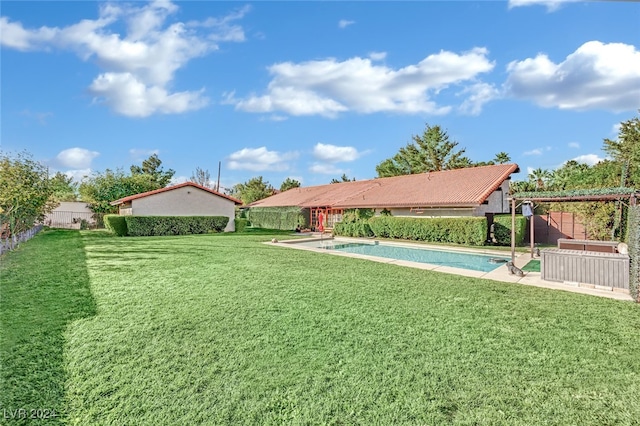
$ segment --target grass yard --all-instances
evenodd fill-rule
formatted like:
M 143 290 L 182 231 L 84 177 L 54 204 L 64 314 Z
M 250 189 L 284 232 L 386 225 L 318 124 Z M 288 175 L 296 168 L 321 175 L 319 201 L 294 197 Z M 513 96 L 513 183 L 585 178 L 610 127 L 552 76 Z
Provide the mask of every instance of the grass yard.
M 117 238 L 100 231 L 54 231 L 46 231 L 1 259 L 0 402 L 3 409 L 54 409 L 62 415 L 55 420 L 69 424 L 175 425 L 198 424 L 345 424 L 638 425 L 640 414 L 640 305 L 579 294 L 470 278 L 261 244 L 279 235 L 267 233 L 137 238 Z

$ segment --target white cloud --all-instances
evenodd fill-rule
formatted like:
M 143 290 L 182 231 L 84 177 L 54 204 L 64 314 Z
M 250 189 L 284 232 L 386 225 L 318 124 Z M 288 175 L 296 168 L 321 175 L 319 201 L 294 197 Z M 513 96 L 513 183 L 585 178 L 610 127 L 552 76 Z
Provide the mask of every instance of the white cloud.
M 64 172 L 65 175 L 70 178 L 75 182 L 80 182 L 86 177 L 90 176 L 92 173 L 92 169 L 90 168 L 85 168 L 87 169 L 82 169 L 68 170 Z
M 331 163 L 340 162 L 348 162 L 353 161 L 360 157 L 361 155 L 356 148 L 348 146 L 341 147 L 329 144 L 317 143 L 314 147 L 313 152 L 313 156 L 317 159 L 322 161 Z
M 343 20 L 340 20 L 338 24 L 339 28 L 343 29 L 355 23 L 355 21 L 342 19 Z
M 344 170 L 339 168 L 332 164 L 324 163 L 314 163 L 309 167 L 309 171 L 313 173 L 322 174 L 342 175 L 346 173 Z
M 296 158 L 298 153 L 292 152 L 282 154 L 276 151 L 270 151 L 265 147 L 259 148 L 245 148 L 231 154 L 228 158 L 228 165 L 229 169 L 236 170 L 265 171 L 284 171 L 290 168 L 287 162 Z
M 278 111 L 292 115 L 318 115 L 333 117 L 342 112 L 353 111 L 360 113 L 392 112 L 408 114 L 426 113 L 431 114 L 447 114 L 452 108 L 448 106 L 439 106 L 429 97 L 452 85 L 477 84 L 477 75 L 491 71 L 495 64 L 487 59 L 488 51 L 482 47 L 461 54 L 445 51 L 430 55 L 417 64 L 395 70 L 383 65 L 373 64 L 371 59 L 356 57 L 341 62 L 333 58 L 299 63 L 286 62 L 275 64 L 268 68 L 272 77 L 264 95 L 252 95 L 243 99 L 236 99 L 234 93 L 228 94 L 225 102 L 235 105 L 236 109 L 250 112 L 267 113 Z M 472 91 L 479 99 L 483 99 L 482 95 Z
M 86 169 L 90 168 L 92 160 L 98 156 L 100 152 L 92 151 L 77 147 L 62 150 L 56 157 L 57 163 L 62 167 L 66 167 L 76 169 Z
M 478 83 L 467 87 L 462 92 L 462 94 L 469 94 L 466 100 L 461 105 L 459 108 L 461 112 L 472 115 L 480 115 L 483 105 L 496 98 L 499 96 L 499 92 L 493 85 L 485 83 Z
M 146 117 L 156 113 L 169 114 L 181 113 L 187 111 L 200 109 L 208 104 L 208 98 L 203 95 L 203 90 L 195 92 L 178 92 L 170 94 L 163 86 L 149 86 L 135 77 L 132 73 L 106 73 L 100 75 L 94 80 L 89 89 L 91 93 L 97 96 L 95 102 L 104 103 L 120 114 L 132 117 Z
M 509 0 L 509 8 L 537 5 L 542 5 L 546 7 L 549 12 L 554 11 L 558 9 L 562 4 L 567 3 L 571 3 L 579 0 Z
M 237 42 L 245 40 L 242 28 L 232 22 L 242 18 L 250 8 L 246 7 L 219 19 L 210 18 L 202 22 L 167 22 L 178 11 L 178 7 L 167 0 L 157 0 L 140 7 L 119 3 L 111 3 L 101 7 L 98 19 L 86 19 L 65 27 L 43 27 L 36 29 L 24 28 L 20 22 L 11 22 L 5 17 L 0 18 L 1 41 L 3 46 L 24 51 L 60 49 L 73 51 L 84 60 L 94 60 L 104 71 L 91 84 L 90 91 L 119 114 L 136 117 L 144 117 L 155 113 L 174 114 L 201 108 L 208 104 L 208 99 L 202 96 L 202 90 L 171 93 L 168 88 L 178 70 L 183 67 L 192 59 L 203 56 L 218 49 L 219 42 Z M 125 35 L 110 27 L 121 22 L 126 24 Z
M 507 68 L 509 75 L 505 84 L 506 94 L 516 98 L 529 99 L 541 106 L 575 110 L 602 109 L 618 112 L 637 109 L 640 96 L 640 53 L 635 46 L 621 43 L 611 43 L 607 44 L 597 41 L 590 41 L 582 45 L 562 62 L 556 65 L 546 54 L 539 54 L 534 58 L 511 62 Z
M 372 60 L 376 61 L 380 61 L 385 59 L 387 55 L 387 52 L 372 52 L 369 54 L 369 58 Z
M 592 166 L 598 163 L 599 162 L 604 160 L 604 158 L 600 157 L 596 154 L 585 154 L 587 155 L 582 155 L 574 158 L 572 159 L 580 163 L 584 163 L 588 165 Z
M 571 142 L 567 145 L 571 148 L 576 148 L 574 149 L 580 148 L 580 144 L 576 142 Z
M 527 156 L 538 155 L 542 155 L 543 151 L 542 149 L 538 148 L 532 150 L 524 152 L 523 155 Z

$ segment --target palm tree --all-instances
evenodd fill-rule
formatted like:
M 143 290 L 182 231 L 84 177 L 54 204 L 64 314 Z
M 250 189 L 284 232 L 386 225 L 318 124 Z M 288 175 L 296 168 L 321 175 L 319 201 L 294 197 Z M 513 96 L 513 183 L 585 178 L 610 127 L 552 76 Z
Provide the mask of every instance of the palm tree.
M 542 168 L 538 168 L 533 170 L 529 173 L 528 177 L 530 181 L 535 183 L 536 187 L 536 190 L 541 191 L 546 185 L 547 180 L 552 176 L 549 171 L 541 169 Z
M 497 153 L 492 161 L 493 163 L 498 164 L 505 164 L 511 162 L 511 158 L 508 153 L 504 152 L 501 152 Z

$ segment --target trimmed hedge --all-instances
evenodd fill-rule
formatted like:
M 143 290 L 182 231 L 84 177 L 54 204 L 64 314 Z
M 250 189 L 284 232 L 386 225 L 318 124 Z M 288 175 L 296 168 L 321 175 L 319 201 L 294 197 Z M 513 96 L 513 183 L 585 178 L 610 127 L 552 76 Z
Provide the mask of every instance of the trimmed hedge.
M 628 210 L 627 223 L 627 230 L 626 241 L 629 250 L 630 264 L 630 294 L 635 301 L 640 303 L 640 205 L 630 206 Z
M 121 216 L 116 214 L 108 214 L 103 217 L 105 228 L 118 236 L 128 236 L 128 230 L 126 221 L 125 216 Z
M 172 235 L 203 234 L 210 231 L 217 232 L 223 232 L 230 218 L 223 216 L 125 216 L 129 235 L 132 236 L 163 236 Z
M 297 207 L 253 207 L 248 209 L 246 216 L 250 223 L 255 227 L 267 229 L 288 230 L 294 230 L 299 225 L 306 228 L 309 224 L 309 220 L 305 216 L 301 208 Z
M 376 237 L 401 239 L 473 245 L 484 245 L 487 233 L 487 221 L 485 217 L 428 218 L 419 218 L 384 216 L 378 216 L 368 220 L 368 224 Z
M 497 241 L 497 244 L 511 246 L 511 237 L 512 215 L 495 215 L 493 220 L 494 222 L 494 236 Z M 515 220 L 516 220 L 515 227 L 516 231 L 515 234 L 516 246 L 523 245 L 527 229 L 527 225 L 528 223 L 526 217 L 517 214 Z
M 356 221 L 347 223 L 343 222 L 336 223 L 334 226 L 333 231 L 335 235 L 339 235 L 353 237 L 373 237 L 374 234 L 368 222 L 363 220 Z
M 244 232 L 245 228 L 247 227 L 249 223 L 248 219 L 244 218 L 236 218 L 235 221 L 235 232 Z

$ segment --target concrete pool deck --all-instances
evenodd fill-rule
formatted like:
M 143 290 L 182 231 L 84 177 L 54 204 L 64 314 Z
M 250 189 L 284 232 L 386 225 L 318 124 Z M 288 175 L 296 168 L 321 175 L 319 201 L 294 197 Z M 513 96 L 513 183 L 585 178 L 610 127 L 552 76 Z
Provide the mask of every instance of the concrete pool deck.
M 620 291 L 609 288 L 597 288 L 593 285 L 578 283 L 564 283 L 542 280 L 540 272 L 525 272 L 523 277 L 510 274 L 506 266 L 498 266 L 493 271 L 487 272 L 476 271 L 445 266 L 408 261 L 335 251 L 330 252 L 325 249 L 301 246 L 295 243 L 318 241 L 365 242 L 379 241 L 377 240 L 340 237 L 335 239 L 317 234 L 305 235 L 306 238 L 299 238 L 265 243 L 273 245 L 286 246 L 297 249 L 319 252 L 326 254 L 363 259 L 402 266 L 491 280 L 571 292 L 626 301 L 634 301 L 628 291 Z M 381 240 L 386 245 L 402 247 L 446 250 L 498 256 L 503 257 L 510 257 L 510 253 L 505 251 L 486 249 L 455 248 L 424 244 L 414 244 L 406 242 L 400 242 Z M 522 269 L 531 259 L 531 253 L 516 253 L 515 266 Z

